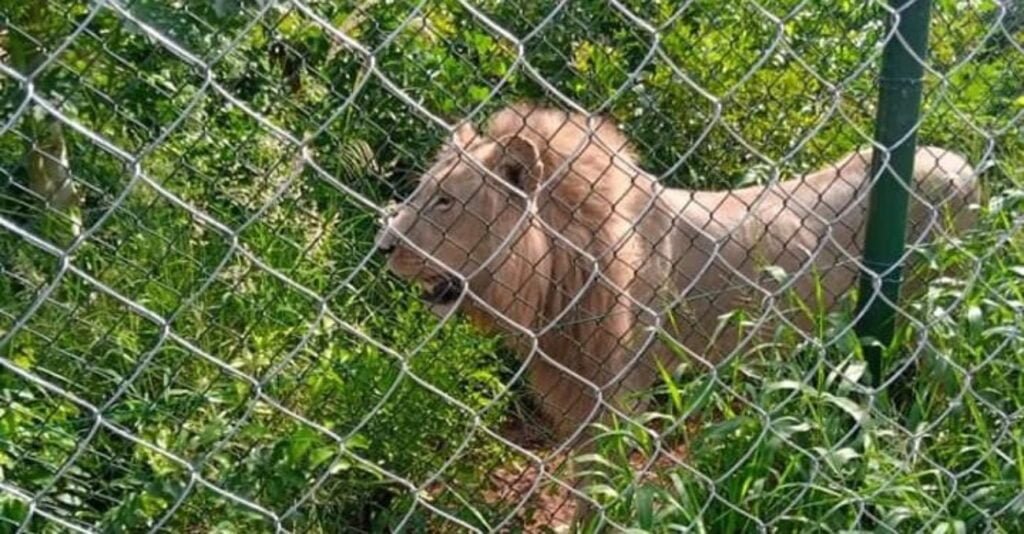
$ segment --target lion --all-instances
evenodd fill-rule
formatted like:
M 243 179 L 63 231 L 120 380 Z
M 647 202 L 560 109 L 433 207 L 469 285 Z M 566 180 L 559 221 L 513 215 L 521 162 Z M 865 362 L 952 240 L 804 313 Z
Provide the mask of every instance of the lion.
M 710 368 L 769 330 L 772 321 L 786 320 L 801 326 L 800 313 L 790 313 L 784 293 L 829 311 L 856 282 L 864 230 L 872 154 L 870 149 L 852 153 L 821 170 L 789 180 L 728 191 L 693 191 L 667 187 L 641 168 L 635 151 L 613 120 L 521 103 L 495 112 L 480 133 L 469 123 L 459 126 L 420 179 L 414 193 L 391 211 L 376 245 L 387 254 L 389 271 L 422 287 L 422 298 L 439 317 L 464 311 L 477 326 L 498 331 L 522 359 L 541 412 L 559 438 L 575 439 L 604 409 L 633 410 L 632 399 L 657 381 L 657 363 L 677 365 L 680 352 Z M 963 156 L 935 147 L 922 147 L 916 153 L 908 243 L 920 243 L 945 224 L 962 231 L 974 223 L 979 191 L 975 172 Z M 744 330 L 724 326 L 720 317 L 735 309 L 753 309 L 767 320 Z

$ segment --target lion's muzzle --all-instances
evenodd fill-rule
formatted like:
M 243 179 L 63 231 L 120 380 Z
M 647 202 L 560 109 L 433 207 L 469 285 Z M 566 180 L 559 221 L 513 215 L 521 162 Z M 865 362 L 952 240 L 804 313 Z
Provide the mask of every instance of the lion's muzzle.
M 424 291 L 421 295 L 422 299 L 432 304 L 437 304 L 442 305 L 451 304 L 459 298 L 463 291 L 463 282 L 457 278 L 448 276 L 442 278 Z
M 393 215 L 384 219 L 382 227 L 375 238 L 375 245 L 379 251 L 388 257 L 388 266 L 391 271 L 400 277 L 410 280 L 419 280 L 423 290 L 419 298 L 430 304 L 437 305 L 447 305 L 455 302 L 463 292 L 464 284 L 458 277 L 447 275 L 438 275 L 434 269 L 429 269 L 426 262 L 416 253 L 402 245 L 395 229 L 395 220 Z

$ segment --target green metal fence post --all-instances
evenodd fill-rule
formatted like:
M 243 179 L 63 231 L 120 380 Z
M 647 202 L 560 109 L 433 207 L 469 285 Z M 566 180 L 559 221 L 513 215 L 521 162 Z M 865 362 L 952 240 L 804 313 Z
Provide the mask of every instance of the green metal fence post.
M 898 262 L 904 251 L 907 216 L 908 192 L 906 186 L 912 178 L 916 148 L 916 131 L 922 94 L 923 60 L 927 52 L 928 29 L 932 0 L 890 0 L 889 4 L 898 15 L 896 31 L 887 42 L 883 53 L 875 133 L 876 147 L 872 160 L 871 176 L 879 176 L 871 191 L 863 259 L 866 269 L 861 273 L 859 306 L 861 314 L 856 326 L 858 334 L 876 339 L 883 345 L 888 345 L 893 337 L 895 310 L 882 296 L 895 304 L 899 295 L 902 269 Z M 882 377 L 881 346 L 865 347 L 869 368 L 874 386 L 879 385 Z M 875 295 L 874 280 L 881 276 L 880 295 Z M 888 152 L 887 166 L 880 168 L 886 155 L 881 148 Z

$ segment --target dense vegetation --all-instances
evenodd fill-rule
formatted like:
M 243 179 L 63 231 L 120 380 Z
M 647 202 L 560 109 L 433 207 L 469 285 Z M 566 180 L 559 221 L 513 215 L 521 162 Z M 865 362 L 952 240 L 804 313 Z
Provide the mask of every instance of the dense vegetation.
M 17 529 L 35 507 L 29 531 L 61 531 L 53 517 L 98 530 L 263 531 L 279 526 L 296 531 L 453 526 L 438 511 L 480 528 L 493 527 L 519 504 L 496 496 L 492 474 L 532 460 L 493 436 L 525 406 L 515 361 L 501 354 L 498 341 L 456 320 L 439 325 L 371 254 L 379 206 L 410 191 L 410 181 L 446 133 L 431 117 L 480 120 L 496 107 L 522 98 L 558 103 L 562 97 L 615 116 L 637 145 L 646 167 L 676 186 L 722 188 L 763 181 L 774 167 L 784 173 L 807 171 L 865 143 L 870 136 L 885 12 L 875 4 L 845 0 L 826 3 L 693 1 L 559 2 L 163 0 L 0 2 L 0 174 L 0 532 Z M 1014 2 L 936 0 L 921 142 L 953 147 L 990 166 L 981 224 L 971 236 L 920 250 L 922 269 L 963 274 L 941 279 L 905 308 L 913 313 L 887 359 L 905 393 L 891 399 L 865 395 L 861 344 L 850 331 L 848 311 L 822 317 L 816 341 L 787 331 L 711 373 L 690 363 L 666 370 L 653 411 L 640 419 L 669 439 L 658 440 L 633 421 L 611 423 L 596 453 L 582 459 L 598 481 L 588 490 L 606 511 L 592 521 L 655 531 L 676 523 L 704 531 L 745 531 L 763 524 L 783 528 L 1024 529 L 1024 337 L 1024 244 L 1020 231 L 1024 175 L 1024 11 Z M 73 195 L 48 192 L 38 181 L 67 174 L 74 182 Z M 49 108 L 25 101 L 31 89 Z M 520 513 L 506 527 L 530 521 Z

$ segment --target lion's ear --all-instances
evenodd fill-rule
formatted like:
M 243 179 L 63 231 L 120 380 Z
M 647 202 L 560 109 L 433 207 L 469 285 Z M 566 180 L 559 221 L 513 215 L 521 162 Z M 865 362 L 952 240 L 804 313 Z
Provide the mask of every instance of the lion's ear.
M 527 192 L 532 191 L 538 184 L 542 177 L 543 167 L 539 152 L 535 144 L 531 141 L 519 135 L 514 135 L 499 141 L 498 148 L 501 152 L 496 170 L 499 175 L 511 184 Z
M 473 124 L 467 121 L 462 123 L 453 130 L 449 142 L 452 146 L 464 148 L 469 147 L 470 143 L 474 141 L 478 136 Z

